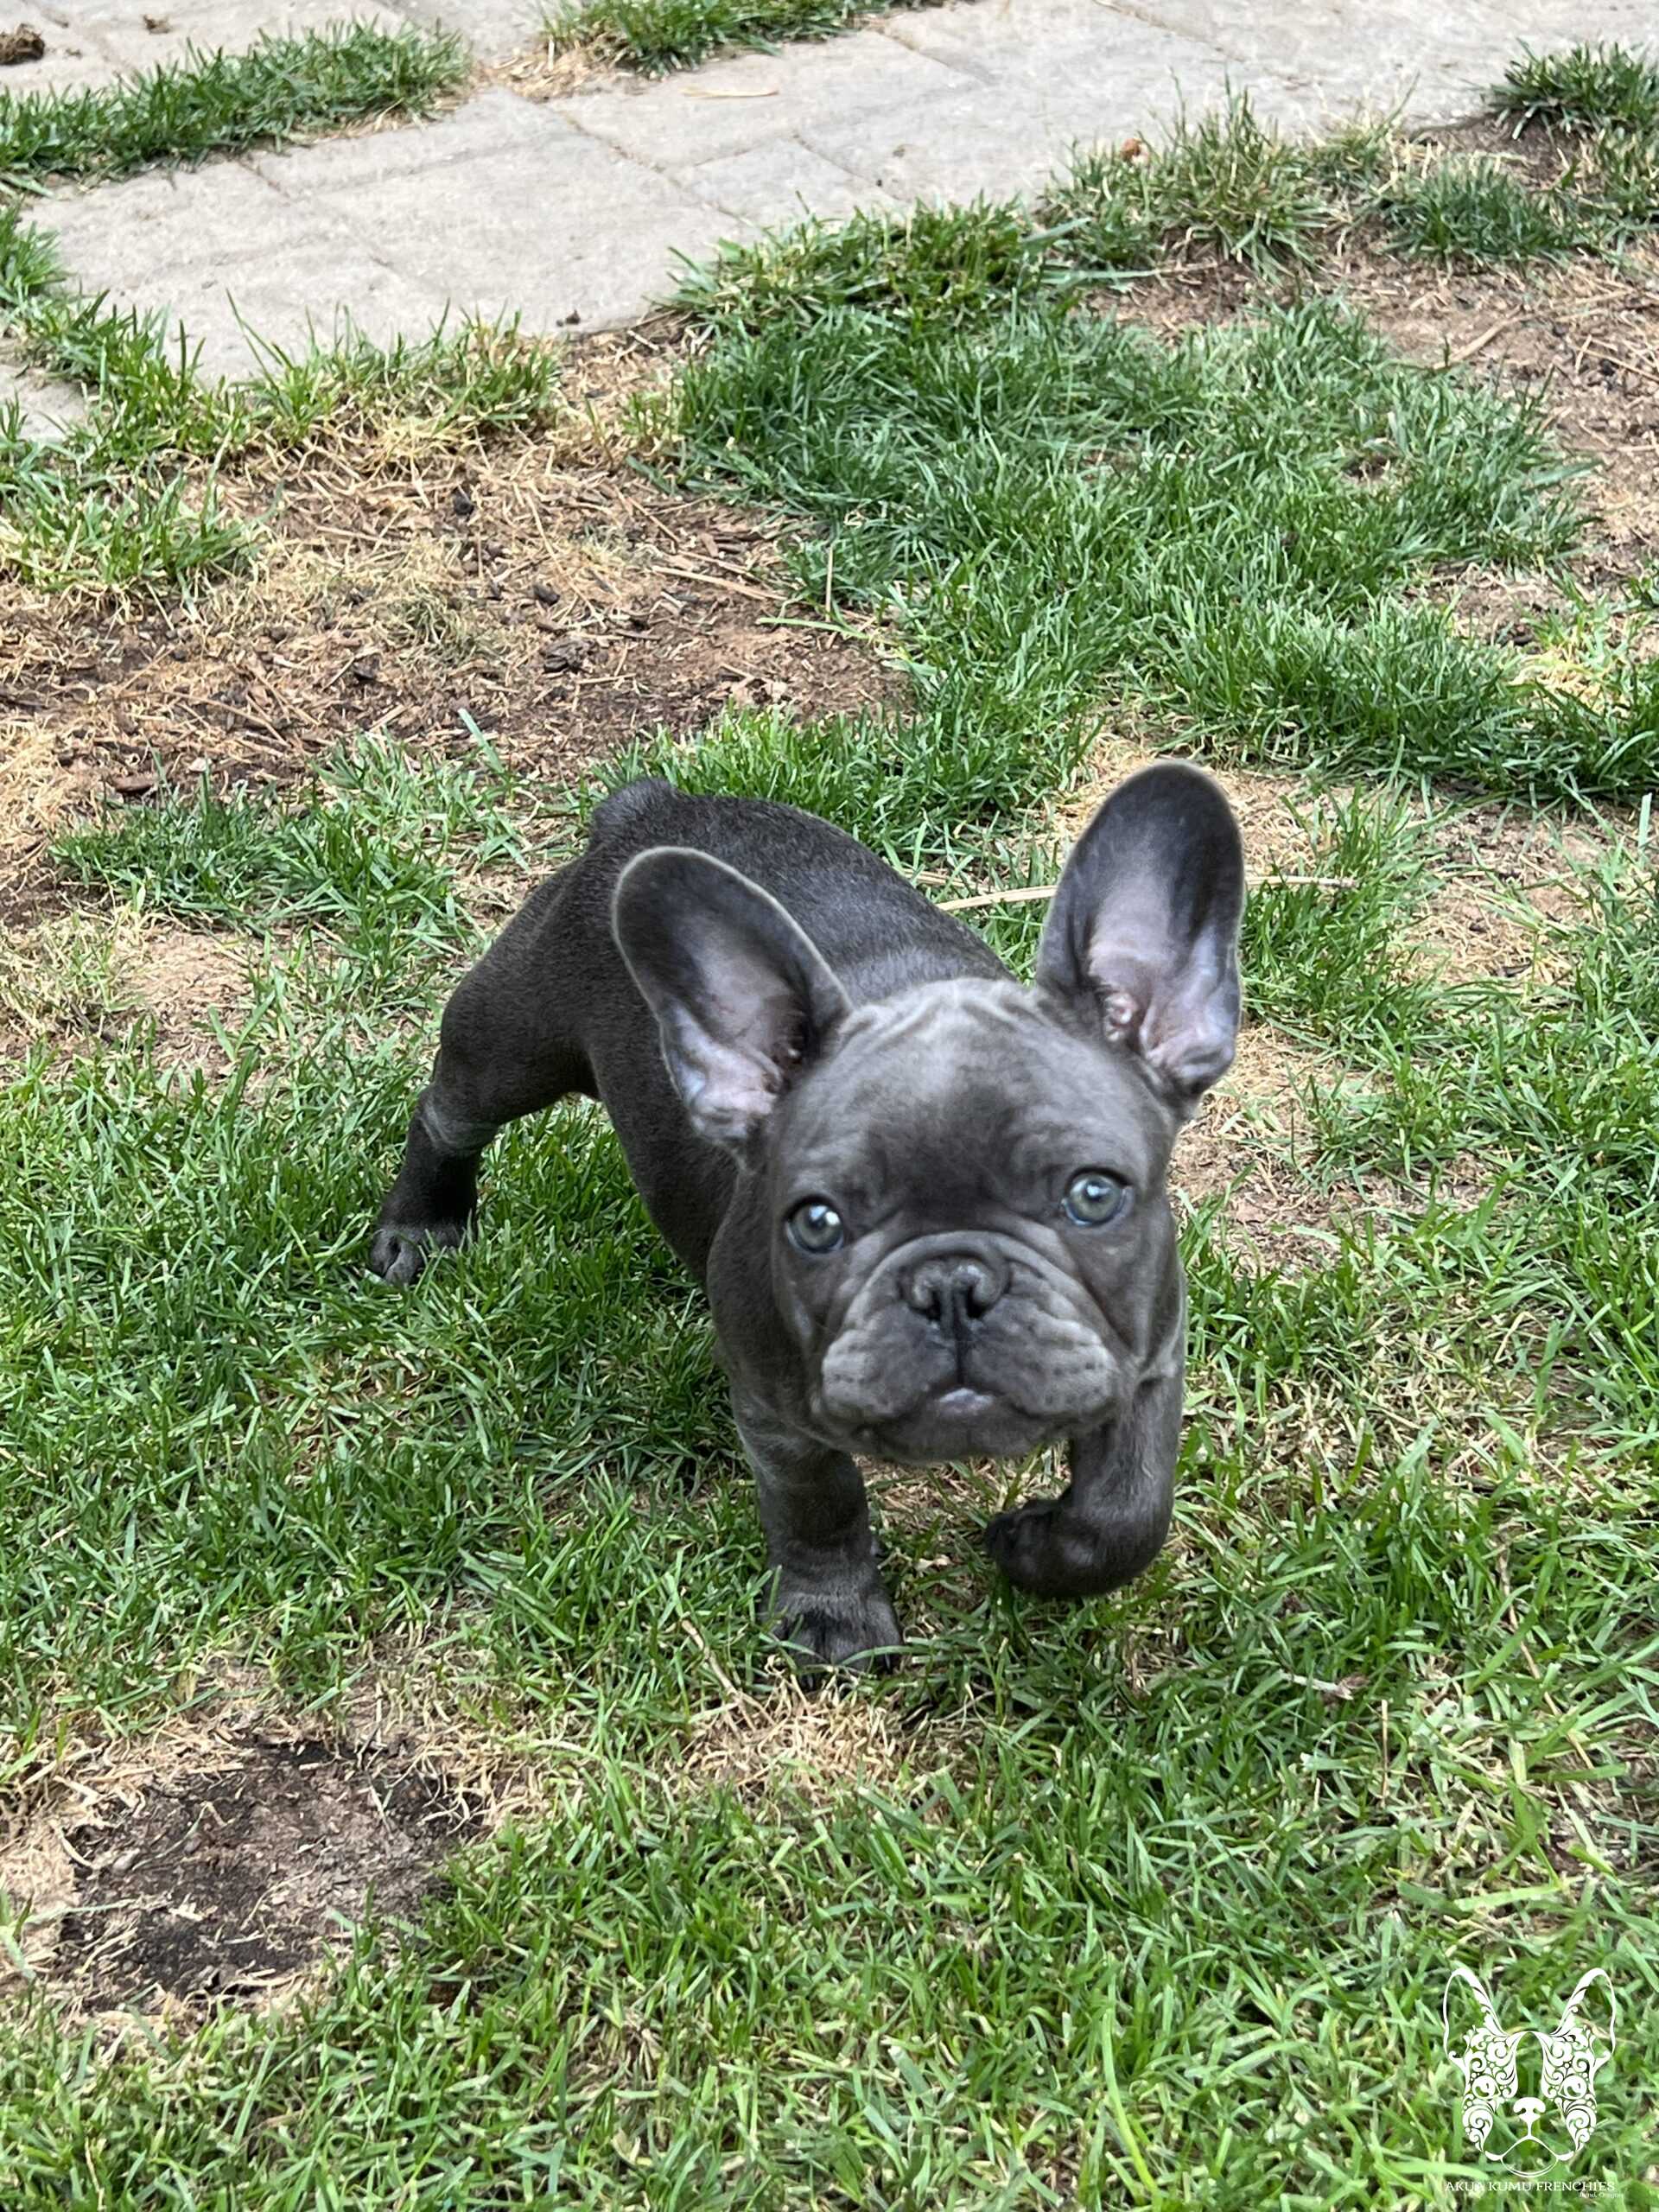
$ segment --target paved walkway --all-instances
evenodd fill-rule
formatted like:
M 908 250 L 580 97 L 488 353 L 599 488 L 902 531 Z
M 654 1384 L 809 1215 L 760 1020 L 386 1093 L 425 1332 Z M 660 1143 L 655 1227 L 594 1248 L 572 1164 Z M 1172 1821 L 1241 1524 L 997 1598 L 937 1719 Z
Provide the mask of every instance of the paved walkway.
M 728 60 L 650 84 L 612 79 L 541 103 L 490 83 L 438 120 L 52 196 L 38 210 L 79 280 L 121 302 L 168 308 L 202 346 L 205 366 L 234 375 L 250 365 L 245 327 L 288 346 L 346 308 L 372 335 L 427 329 L 447 307 L 517 311 L 538 332 L 620 323 L 638 316 L 671 283 L 677 259 L 810 213 L 1026 191 L 1056 169 L 1076 142 L 1117 139 L 1241 88 L 1264 113 L 1295 128 L 1395 105 L 1425 122 L 1466 112 L 1511 54 L 1587 39 L 1656 41 L 1654 0 L 956 0 L 954 4 L 890 15 L 846 37 Z M 94 82 L 197 43 L 242 46 L 261 29 L 338 21 L 352 0 L 67 0 L 29 1 L 53 51 L 0 83 Z M 353 12 L 380 22 L 457 20 L 486 62 L 524 48 L 537 28 L 534 0 L 403 0 Z

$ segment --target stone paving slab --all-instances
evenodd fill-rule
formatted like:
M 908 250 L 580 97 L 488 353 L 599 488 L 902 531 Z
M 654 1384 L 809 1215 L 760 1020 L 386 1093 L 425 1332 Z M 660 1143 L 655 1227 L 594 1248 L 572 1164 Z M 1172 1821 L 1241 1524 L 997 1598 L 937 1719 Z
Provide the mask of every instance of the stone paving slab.
M 253 43 L 262 31 L 285 34 L 319 30 L 348 21 L 365 21 L 392 30 L 406 22 L 404 13 L 371 0 L 16 0 L 13 15 L 34 22 L 47 43 L 44 58 L 0 74 L 0 90 L 12 92 L 104 85 L 120 75 L 182 60 L 190 48 L 240 50 Z
M 251 358 L 238 318 L 289 345 L 346 310 L 373 334 L 424 330 L 446 309 L 520 310 L 532 331 L 627 322 L 671 285 L 679 259 L 810 213 L 1025 192 L 1063 166 L 1076 143 L 1116 140 L 1247 90 L 1265 116 L 1297 128 L 1393 109 L 1418 122 L 1461 115 L 1523 43 L 1546 48 L 1586 38 L 1659 44 L 1657 0 L 1263 0 L 1248 10 L 1213 0 L 954 0 L 954 4 L 888 16 L 836 41 L 728 58 L 658 81 L 611 79 L 545 103 L 490 85 L 437 120 L 51 197 L 38 210 L 81 283 L 179 315 L 213 369 L 243 373 Z M 536 0 L 398 0 L 405 20 L 453 18 L 486 43 L 514 41 L 537 19 Z M 74 16 L 77 39 L 106 55 L 131 49 L 132 0 L 49 0 L 48 19 Z M 175 0 L 168 21 L 245 43 L 268 0 Z M 292 0 L 272 23 L 332 20 L 332 0 Z
M 811 214 L 833 220 L 867 207 L 894 208 L 901 204 L 858 171 L 792 137 L 746 148 L 679 169 L 677 179 L 715 210 L 761 228 L 785 227 Z
M 0 410 L 14 403 L 18 406 L 21 426 L 26 436 L 53 440 L 64 429 L 84 419 L 87 410 L 86 397 L 79 387 L 59 381 L 12 359 L 0 346 Z
M 1402 109 L 1416 123 L 1444 122 L 1467 114 L 1522 46 L 1560 47 L 1583 39 L 1640 45 L 1659 31 L 1659 7 L 1651 0 L 1461 0 L 1437 7 L 1426 0 L 1276 0 L 1255 10 L 1224 10 L 1207 0 L 1134 0 L 1132 12 L 1209 42 L 1225 60 L 1235 82 L 1251 83 L 1265 59 L 1294 97 L 1275 111 L 1286 123 L 1313 129 L 1343 119 L 1362 108 L 1375 113 Z
M 870 118 L 931 99 L 941 99 L 964 88 L 962 73 L 871 28 L 818 44 L 796 44 L 774 54 L 745 54 L 709 64 L 699 71 L 649 84 L 629 82 L 594 88 L 548 105 L 568 116 L 581 130 L 654 167 L 671 170 L 794 136 L 817 120 L 854 116 Z

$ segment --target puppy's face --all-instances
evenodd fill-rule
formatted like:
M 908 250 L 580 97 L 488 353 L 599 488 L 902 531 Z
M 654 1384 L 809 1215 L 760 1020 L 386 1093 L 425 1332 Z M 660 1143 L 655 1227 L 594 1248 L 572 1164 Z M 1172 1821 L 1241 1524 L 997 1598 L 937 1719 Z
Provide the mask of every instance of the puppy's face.
M 617 942 L 659 1025 L 665 1060 L 694 1128 L 731 1150 L 766 1193 L 773 1299 L 802 1350 L 811 1421 L 826 1440 L 903 1460 L 1021 1453 L 1053 1437 L 1092 1430 L 1121 1406 L 1175 1320 L 1176 1272 L 1163 1179 L 1174 1130 L 1230 1060 L 1240 1004 L 1236 950 L 1244 882 L 1237 829 L 1218 786 L 1195 770 L 1166 764 L 1131 777 L 1102 807 L 1068 861 L 1046 923 L 1033 989 L 977 976 L 930 982 L 856 1007 L 823 954 L 786 912 L 748 879 L 703 853 L 663 847 L 639 855 L 621 874 L 613 914 Z
M 822 1058 L 780 1104 L 766 1161 L 776 1303 L 801 1348 L 814 1430 L 855 1452 L 906 1461 L 1021 1454 L 1053 1438 L 1095 1428 L 1122 1402 L 1172 1316 L 1173 1234 L 1163 1181 L 1175 1120 L 1125 1056 L 1067 1024 L 1039 998 L 1013 985 L 967 980 L 933 984 L 849 1014 Z

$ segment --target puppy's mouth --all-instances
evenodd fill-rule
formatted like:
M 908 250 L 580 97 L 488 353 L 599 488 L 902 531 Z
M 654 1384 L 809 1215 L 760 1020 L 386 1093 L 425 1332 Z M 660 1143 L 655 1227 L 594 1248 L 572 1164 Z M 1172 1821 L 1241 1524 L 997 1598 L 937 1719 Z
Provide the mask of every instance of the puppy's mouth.
M 1021 1457 L 1051 1441 L 1071 1426 L 1028 1411 L 1006 1397 L 961 1382 L 933 1390 L 899 1414 L 861 1427 L 849 1440 L 855 1449 L 874 1457 L 912 1464 L 933 1464 L 969 1458 Z

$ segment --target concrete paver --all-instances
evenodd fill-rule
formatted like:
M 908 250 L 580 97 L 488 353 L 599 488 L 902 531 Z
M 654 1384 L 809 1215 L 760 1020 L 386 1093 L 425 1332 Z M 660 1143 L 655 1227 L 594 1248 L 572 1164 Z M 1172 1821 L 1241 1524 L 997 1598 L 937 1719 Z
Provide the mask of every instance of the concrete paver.
M 251 45 L 263 30 L 284 35 L 325 29 L 346 20 L 372 22 L 384 29 L 396 29 L 407 20 L 401 11 L 366 0 L 46 0 L 20 1 L 17 14 L 36 23 L 47 43 L 43 59 L 6 73 L 0 89 L 11 92 L 103 84 L 119 75 L 183 60 L 190 48 L 238 50 Z
M 796 44 L 774 54 L 748 53 L 710 64 L 696 73 L 650 84 L 603 86 L 550 104 L 588 133 L 652 166 L 669 168 L 701 162 L 793 135 L 817 118 L 855 115 L 873 117 L 921 101 L 946 98 L 964 86 L 961 73 L 870 28 L 817 45 Z
M 27 436 L 47 439 L 84 419 L 88 408 L 85 396 L 79 388 L 48 377 L 11 359 L 0 347 L 0 413 L 16 404 L 22 431 Z
M 353 191 L 308 195 L 307 206 L 323 209 L 353 232 L 363 248 L 467 310 L 522 312 L 527 326 L 546 331 L 578 320 L 588 326 L 628 319 L 636 310 L 636 259 L 647 253 L 660 268 L 674 249 L 701 255 L 745 226 L 724 212 L 687 199 L 669 180 L 550 116 L 537 141 L 462 162 L 447 162 L 389 179 L 367 196 Z M 410 239 L 420 241 L 414 257 L 397 250 Z
M 485 61 L 499 60 L 524 48 L 539 32 L 544 10 L 541 0 L 396 0 L 398 11 L 410 23 L 454 29 L 461 35 L 474 53 Z
M 759 227 L 783 227 L 812 214 L 829 219 L 846 216 L 861 207 L 898 205 L 877 187 L 873 188 L 860 173 L 791 137 L 783 137 L 677 169 L 677 179 L 715 209 Z
M 288 344 L 346 309 L 372 333 L 425 329 L 446 308 L 518 310 L 534 331 L 633 320 L 672 283 L 677 260 L 808 213 L 1027 191 L 1064 165 L 1074 144 L 1118 139 L 1247 90 L 1264 115 L 1295 127 L 1389 109 L 1423 122 L 1462 114 L 1523 43 L 1544 48 L 1588 38 L 1659 44 L 1652 0 L 1262 0 L 1248 10 L 1211 0 L 954 0 L 954 4 L 889 16 L 836 41 L 731 57 L 657 82 L 612 79 L 543 103 L 488 85 L 439 119 L 51 197 L 38 210 L 84 284 L 179 315 L 213 368 L 240 373 L 250 357 L 237 317 Z M 169 35 L 245 44 L 257 27 L 334 21 L 336 0 L 173 0 Z M 61 66 L 109 67 L 135 48 L 135 0 L 52 0 L 36 11 L 61 33 Z M 520 42 L 537 20 L 537 0 L 400 0 L 375 9 L 376 20 L 458 21 L 486 51 Z
M 1401 109 L 1420 124 L 1450 120 L 1470 111 L 1510 60 L 1526 44 L 1546 49 L 1584 40 L 1643 44 L 1659 32 L 1659 15 L 1648 0 L 1457 0 L 1457 4 L 1435 8 L 1424 0 L 1276 0 L 1251 10 L 1219 9 L 1214 0 L 1116 0 L 1139 17 L 1207 41 L 1226 60 L 1234 82 L 1250 85 L 1265 59 L 1294 97 L 1274 110 L 1285 123 L 1313 129 L 1344 118 L 1361 108 L 1377 114 Z

